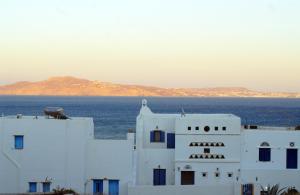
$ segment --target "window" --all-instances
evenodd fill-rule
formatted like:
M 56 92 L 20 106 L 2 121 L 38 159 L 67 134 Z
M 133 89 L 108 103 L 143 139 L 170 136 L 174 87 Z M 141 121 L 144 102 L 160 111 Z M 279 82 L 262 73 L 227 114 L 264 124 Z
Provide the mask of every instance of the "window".
M 99 194 L 103 193 L 103 180 L 93 180 L 93 193 L 99 193 Z
M 264 142 L 259 146 L 262 148 L 259 148 L 259 161 L 263 162 L 267 162 L 271 161 L 271 148 L 268 147 L 270 147 L 269 143 L 265 142 Z
M 222 128 L 223 131 L 226 131 L 227 128 L 224 126 Z
M 259 148 L 259 161 L 263 162 L 267 162 L 271 161 L 271 149 L 269 148 Z
M 50 187 L 51 183 L 49 182 L 46 182 L 42 183 L 42 185 L 44 194 L 46 192 L 50 192 Z
M 298 165 L 298 149 L 287 149 L 286 154 L 286 168 L 289 169 L 297 169 Z
M 202 177 L 207 177 L 207 172 L 202 172 Z
M 233 175 L 234 174 L 230 172 L 229 174 L 228 172 L 228 176 L 230 179 Z
M 109 195 L 119 195 L 119 180 L 109 180 Z
M 163 131 L 157 130 L 153 130 L 155 131 L 151 131 L 150 134 L 150 142 L 165 142 L 165 132 Z
M 16 135 L 14 136 L 15 142 L 15 149 L 23 149 L 24 145 L 23 141 L 24 137 L 23 135 Z
M 194 171 L 181 171 L 181 185 L 194 185 Z
M 214 131 L 218 131 L 218 127 L 216 125 L 214 129 L 216 130 Z
M 210 131 L 210 127 L 209 126 L 205 126 L 204 129 L 205 133 L 206 132 Z
M 204 153 L 210 153 L 210 148 L 204 148 Z
M 216 172 L 215 175 L 215 177 L 220 177 L 220 173 L 218 172 Z
M 195 130 L 199 130 L 199 126 L 197 126 L 196 125 Z
M 37 182 L 29 182 L 29 192 L 32 193 L 37 192 Z
M 188 126 L 188 130 L 191 130 L 191 126 Z
M 168 133 L 167 136 L 167 148 L 172 149 L 176 148 L 175 147 L 175 134 L 173 133 Z
M 154 169 L 153 172 L 153 185 L 155 186 L 162 185 L 166 185 L 166 169 Z

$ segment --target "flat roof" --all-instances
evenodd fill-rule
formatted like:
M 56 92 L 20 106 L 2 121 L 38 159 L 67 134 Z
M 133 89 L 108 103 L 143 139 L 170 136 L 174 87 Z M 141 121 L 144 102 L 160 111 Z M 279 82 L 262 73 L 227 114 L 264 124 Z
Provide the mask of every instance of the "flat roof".
M 57 120 L 61 121 L 68 120 L 91 120 L 94 118 L 88 117 L 70 117 L 70 119 L 56 119 L 52 117 L 44 116 L 33 116 L 17 114 L 18 115 L 10 115 L 4 116 L 0 116 L 0 119 L 19 119 L 17 120 L 26 119 L 43 120 Z

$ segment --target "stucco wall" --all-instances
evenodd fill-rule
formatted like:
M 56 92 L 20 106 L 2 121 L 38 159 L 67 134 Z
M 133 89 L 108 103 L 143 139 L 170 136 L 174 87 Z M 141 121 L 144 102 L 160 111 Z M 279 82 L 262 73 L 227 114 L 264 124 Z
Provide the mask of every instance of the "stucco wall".
M 235 187 L 232 185 L 224 186 L 221 185 L 217 186 L 154 186 L 156 187 L 150 186 L 141 186 L 129 187 L 129 195 L 200 195 L 198 194 L 205 195 L 238 195 L 239 190 L 235 190 Z
M 119 180 L 120 195 L 127 195 L 128 188 L 127 190 L 128 183 L 133 181 L 133 148 L 134 140 L 93 140 L 89 143 L 88 152 L 87 176 L 87 180 L 86 193 L 92 193 L 93 185 L 93 179 L 104 179 L 104 192 L 108 194 L 108 180 L 111 179 L 115 180 Z

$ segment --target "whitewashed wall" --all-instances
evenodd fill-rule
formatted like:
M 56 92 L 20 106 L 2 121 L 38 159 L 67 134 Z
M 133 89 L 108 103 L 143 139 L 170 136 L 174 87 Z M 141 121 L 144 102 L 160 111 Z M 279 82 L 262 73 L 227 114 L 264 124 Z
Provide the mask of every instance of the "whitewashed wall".
M 300 189 L 300 155 L 299 151 L 300 145 L 300 131 L 272 130 L 244 130 L 243 133 L 242 149 L 243 147 L 242 156 L 241 170 L 242 174 L 242 181 L 255 183 L 258 185 L 267 186 L 268 184 L 272 185 L 280 183 L 282 187 L 290 186 L 294 186 Z M 286 148 L 298 148 L 298 169 L 286 169 Z M 262 142 L 269 142 L 271 149 L 271 162 L 261 162 L 258 160 L 259 156 L 259 147 Z M 290 142 L 294 142 L 296 146 L 292 147 L 290 146 Z
M 141 186 L 129 187 L 129 194 L 132 195 L 200 195 L 198 194 L 205 195 L 240 195 L 240 190 L 239 186 L 236 187 L 232 185 L 226 185 L 210 186 L 204 185 L 202 186 Z
M 93 136 L 93 123 L 92 119 L 86 118 L 79 118 L 72 120 L 58 120 L 46 119 L 42 117 L 38 119 L 33 119 L 33 117 L 23 117 L 22 119 L 0 118 L 1 123 L 0 138 L 1 142 L 0 169 L 0 191 L 7 193 L 27 192 L 29 188 L 28 182 L 44 182 L 46 179 L 52 182 L 51 189 L 57 186 L 72 188 L 79 191 L 83 188 L 86 163 L 85 155 L 87 151 L 87 143 Z M 24 149 L 20 150 L 14 149 L 14 135 L 24 135 Z M 41 183 L 38 188 L 41 190 Z
M 86 193 L 92 193 L 93 185 L 93 179 L 104 179 L 104 193 L 108 194 L 108 180 L 111 179 L 115 180 L 119 180 L 119 185 L 120 195 L 127 195 L 128 189 L 128 183 L 133 183 L 133 172 L 134 174 L 133 165 L 133 156 L 134 142 L 133 138 L 128 140 L 92 140 L 89 144 L 88 151 L 87 176 L 87 180 Z

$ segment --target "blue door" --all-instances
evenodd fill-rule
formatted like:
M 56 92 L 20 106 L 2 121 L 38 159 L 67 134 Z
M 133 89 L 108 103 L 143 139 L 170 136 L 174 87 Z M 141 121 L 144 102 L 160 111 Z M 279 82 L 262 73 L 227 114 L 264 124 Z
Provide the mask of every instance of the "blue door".
M 30 193 L 37 192 L 37 182 L 29 182 L 29 191 Z
M 51 183 L 49 182 L 45 182 L 42 184 L 43 190 L 44 193 L 49 192 L 50 192 L 50 187 Z
M 173 133 L 168 133 L 167 136 L 167 148 L 174 149 L 175 147 L 175 134 Z
M 166 185 L 166 170 L 164 169 L 154 169 L 153 172 L 153 185 Z
M 109 180 L 109 195 L 119 195 L 119 180 Z
M 242 195 L 253 195 L 254 194 L 253 189 L 254 189 L 253 184 L 246 184 L 242 185 Z
M 286 168 L 289 169 L 297 169 L 298 165 L 298 149 L 287 149 L 286 164 Z
M 98 194 L 103 193 L 103 180 L 93 180 L 93 192 L 94 194 Z

